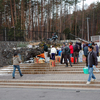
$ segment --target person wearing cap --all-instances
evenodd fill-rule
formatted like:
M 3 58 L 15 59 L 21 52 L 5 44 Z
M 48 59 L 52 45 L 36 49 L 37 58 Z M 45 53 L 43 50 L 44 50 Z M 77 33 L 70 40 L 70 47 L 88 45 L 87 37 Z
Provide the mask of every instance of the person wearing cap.
M 96 81 L 95 80 L 96 78 L 94 74 L 93 75 L 93 70 L 94 70 L 93 66 L 94 64 L 97 68 L 98 63 L 97 60 L 96 52 L 94 50 L 93 52 L 93 47 L 92 46 L 88 46 L 88 52 L 89 50 L 88 55 L 88 69 L 89 75 L 88 80 L 86 84 L 90 84 L 91 81 Z M 92 80 L 91 79 L 92 77 Z
M 16 68 L 17 68 L 21 77 L 24 75 L 21 73 L 21 72 L 19 64 L 21 63 L 21 59 L 19 58 L 18 53 L 14 53 L 13 62 L 13 71 L 12 76 L 14 80 L 15 78 L 15 74 Z

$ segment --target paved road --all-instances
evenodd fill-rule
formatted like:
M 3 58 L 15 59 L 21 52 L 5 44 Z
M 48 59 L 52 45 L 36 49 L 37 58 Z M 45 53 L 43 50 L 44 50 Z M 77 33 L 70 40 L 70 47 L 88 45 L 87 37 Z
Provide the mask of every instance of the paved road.
M 88 90 L 79 90 L 81 91 L 77 90 L 72 90 L 56 89 L 31 89 L 15 88 L 0 88 L 0 100 L 100 100 L 100 91 L 96 90 L 86 91 Z

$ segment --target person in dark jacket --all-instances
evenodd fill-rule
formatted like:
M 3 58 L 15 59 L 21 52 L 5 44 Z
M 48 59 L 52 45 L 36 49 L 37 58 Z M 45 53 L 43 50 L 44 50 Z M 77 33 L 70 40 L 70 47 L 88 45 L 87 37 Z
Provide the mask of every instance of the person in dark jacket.
M 94 64 L 97 68 L 98 63 L 97 60 L 96 52 L 93 51 L 93 47 L 92 46 L 88 46 L 88 52 L 89 50 L 88 57 L 88 66 L 89 76 L 88 80 L 86 84 L 90 84 L 91 80 L 92 77 L 92 81 L 95 81 L 96 78 L 93 73 L 94 68 L 93 70 L 93 66 Z
M 84 48 L 86 45 L 84 41 L 82 43 L 83 51 L 84 49 Z
M 86 67 L 88 67 L 87 59 L 88 53 L 88 45 L 87 43 L 83 50 L 84 51 L 84 55 L 86 58 Z
M 45 43 L 44 46 L 44 52 L 45 60 L 46 64 L 48 61 L 47 56 L 48 58 L 48 47 Z
M 62 64 L 64 57 L 63 51 L 65 43 L 63 43 L 63 46 L 61 48 L 62 53 L 61 54 L 61 59 L 60 63 Z
M 97 42 L 95 46 L 96 46 L 96 53 L 98 57 L 99 55 L 99 48 L 97 44 Z
M 78 62 L 79 50 L 79 45 L 77 43 L 76 41 L 76 44 L 73 46 L 74 50 L 74 65 L 75 63 L 75 59 L 77 56 L 77 64 Z
M 70 58 L 70 49 L 67 45 L 66 43 L 64 46 L 63 52 L 64 56 L 64 63 L 66 63 L 66 67 L 68 67 L 68 62 L 67 60 L 68 58 L 71 68 L 72 66 Z

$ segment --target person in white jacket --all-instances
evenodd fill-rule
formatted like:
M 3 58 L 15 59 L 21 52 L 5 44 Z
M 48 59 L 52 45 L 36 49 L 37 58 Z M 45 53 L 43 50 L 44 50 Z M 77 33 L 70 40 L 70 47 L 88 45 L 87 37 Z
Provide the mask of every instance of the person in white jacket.
M 55 60 L 55 56 L 57 53 L 57 51 L 55 47 L 53 46 L 52 46 L 50 54 L 51 54 L 51 59 L 54 60 Z

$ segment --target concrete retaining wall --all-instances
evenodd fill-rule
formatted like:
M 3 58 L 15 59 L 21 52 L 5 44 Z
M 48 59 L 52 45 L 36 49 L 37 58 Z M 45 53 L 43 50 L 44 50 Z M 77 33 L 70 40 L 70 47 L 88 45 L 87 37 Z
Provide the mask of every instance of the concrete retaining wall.
M 21 41 L 17 42 L 12 41 L 8 42 L 10 41 L 4 42 L 6 41 L 0 41 L 0 67 L 5 66 L 11 64 L 12 64 L 12 59 L 8 59 L 4 57 L 3 58 L 2 51 L 7 50 L 12 50 L 12 48 L 16 47 L 21 44 L 23 45 L 24 44 L 28 44 L 28 42 L 19 42 Z

